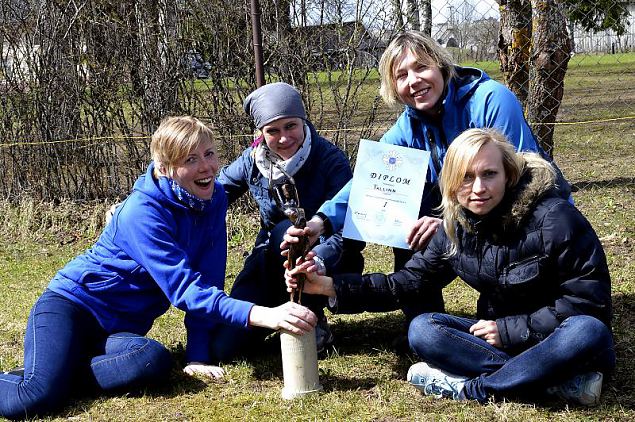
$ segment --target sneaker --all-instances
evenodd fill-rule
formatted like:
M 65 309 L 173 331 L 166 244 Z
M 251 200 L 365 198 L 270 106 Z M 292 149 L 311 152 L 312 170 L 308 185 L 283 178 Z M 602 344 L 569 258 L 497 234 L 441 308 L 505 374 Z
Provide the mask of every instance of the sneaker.
M 316 342 L 317 350 L 318 354 L 321 353 L 329 347 L 334 343 L 334 337 L 332 333 L 327 320 L 325 316 L 322 316 L 318 321 L 315 327 Z
M 569 380 L 557 386 L 551 387 L 547 389 L 547 393 L 557 396 L 567 401 L 586 406 L 596 406 L 599 402 L 602 387 L 603 375 L 601 372 L 591 372 L 575 376 Z
M 451 374 L 436 368 L 424 362 L 419 362 L 410 367 L 407 374 L 407 381 L 412 384 L 424 394 L 439 398 L 444 397 L 456 400 L 462 400 L 459 396 L 464 387 L 464 383 L 468 378 Z

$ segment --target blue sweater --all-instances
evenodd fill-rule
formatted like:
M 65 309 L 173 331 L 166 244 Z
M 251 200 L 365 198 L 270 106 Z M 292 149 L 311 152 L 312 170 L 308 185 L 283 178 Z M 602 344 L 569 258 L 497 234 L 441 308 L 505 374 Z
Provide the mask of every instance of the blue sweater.
M 172 191 L 166 178 L 155 179 L 152 175 L 154 166 L 152 162 L 146 173 L 137 180 L 131 194 L 117 209 L 112 220 L 92 247 L 71 261 L 57 273 L 49 285 L 50 289 L 83 306 L 91 312 L 107 332 L 112 333 L 125 331 L 146 335 L 156 318 L 165 313 L 171 304 L 186 312 L 185 323 L 188 332 L 187 361 L 209 361 L 208 349 L 212 330 L 216 324 L 223 323 L 246 327 L 252 304 L 228 297 L 223 291 L 226 261 L 226 229 L 225 222 L 227 199 L 223 188 L 216 182 L 211 207 L 203 212 L 194 211 L 180 203 Z
M 457 76 L 449 81 L 447 91 L 440 114 L 432 118 L 408 106 L 400 116 L 394 125 L 385 133 L 380 142 L 420 149 L 431 152 L 421 210 L 421 215 L 429 215 L 433 208 L 441 204 L 433 192 L 438 180 L 438 175 L 450 143 L 462 132 L 471 128 L 497 128 L 521 151 L 537 152 L 546 156 L 537 143 L 524 117 L 522 107 L 513 93 L 503 85 L 493 80 L 484 72 L 478 69 L 456 67 Z M 333 230 L 337 231 L 343 227 L 351 185 L 351 181 L 331 199 L 318 210 L 329 218 Z

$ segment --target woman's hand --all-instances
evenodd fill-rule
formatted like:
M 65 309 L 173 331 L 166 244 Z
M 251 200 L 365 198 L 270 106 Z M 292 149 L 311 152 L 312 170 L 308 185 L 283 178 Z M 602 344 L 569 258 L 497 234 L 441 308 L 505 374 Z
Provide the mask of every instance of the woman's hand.
M 280 248 L 285 256 L 290 244 L 300 242 L 300 237 L 304 235 L 308 236 L 308 245 L 313 245 L 324 231 L 324 225 L 322 219 L 316 216 L 315 216 L 308 220 L 304 229 L 300 229 L 293 226 L 290 226 L 287 230 L 283 238 L 283 242 L 280 244 Z
M 426 216 L 425 216 L 417 220 L 407 236 L 406 240 L 410 248 L 415 251 L 419 251 L 425 249 L 432 237 L 436 232 L 442 223 L 442 219 Z
M 204 363 L 198 362 L 189 362 L 182 371 L 191 376 L 205 376 L 214 379 L 219 379 L 224 377 L 225 372 L 221 367 L 217 366 L 209 365 Z
M 313 251 L 308 251 L 304 258 L 305 259 L 299 258 L 298 259 L 294 268 L 302 268 L 293 274 L 303 273 L 307 274 L 312 273 L 317 273 L 317 275 L 325 275 L 320 269 L 315 260 L 316 253 Z M 285 269 L 285 281 L 289 273 L 288 264 L 288 260 L 283 263 Z M 288 288 L 287 291 L 291 291 Z
M 493 346 L 500 348 L 502 347 L 502 343 L 500 339 L 499 331 L 497 325 L 495 321 L 487 320 L 480 320 L 470 327 L 469 331 L 474 335 L 483 339 L 488 343 Z
M 297 288 L 297 281 L 296 277 L 300 274 L 305 274 L 305 282 L 303 288 L 303 292 L 310 294 L 316 294 L 334 297 L 336 295 L 333 286 L 333 278 L 321 275 L 316 271 L 317 267 L 313 260 L 315 253 L 311 251 L 306 254 L 305 260 L 298 258 L 296 265 L 291 271 L 288 267 L 288 262 L 284 262 L 285 270 L 285 282 L 287 286 L 287 291 L 290 292 Z
M 312 330 L 317 322 L 317 317 L 312 311 L 305 307 L 293 302 L 288 302 L 274 308 L 270 308 L 256 305 L 252 307 L 249 317 L 249 325 L 269 328 L 275 330 L 283 330 L 298 335 L 304 334 Z

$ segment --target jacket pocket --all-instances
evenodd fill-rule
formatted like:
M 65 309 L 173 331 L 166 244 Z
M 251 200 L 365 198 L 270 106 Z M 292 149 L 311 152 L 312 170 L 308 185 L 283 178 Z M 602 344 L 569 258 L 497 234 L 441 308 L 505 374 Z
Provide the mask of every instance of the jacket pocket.
M 536 287 L 540 282 L 543 277 L 546 265 L 547 257 L 544 255 L 534 255 L 510 264 L 504 268 L 501 281 L 502 287 L 506 289 L 521 290 L 530 289 Z
M 101 272 L 89 271 L 82 274 L 81 278 L 78 280 L 78 284 L 83 285 L 88 291 L 102 291 L 107 290 L 118 284 L 122 281 L 122 277 L 118 274 L 110 272 Z

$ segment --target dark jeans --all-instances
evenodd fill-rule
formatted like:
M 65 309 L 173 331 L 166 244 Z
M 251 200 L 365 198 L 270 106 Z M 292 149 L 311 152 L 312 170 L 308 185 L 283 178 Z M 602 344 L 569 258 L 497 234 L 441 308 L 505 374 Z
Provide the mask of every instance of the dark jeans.
M 592 316 L 573 316 L 565 319 L 555 331 L 537 344 L 512 352 L 496 348 L 484 340 L 469 333 L 469 327 L 478 320 L 429 312 L 414 319 L 409 327 L 409 340 L 411 348 L 422 360 L 450 373 L 469 378 L 463 391 L 465 398 L 486 402 L 489 397 L 516 395 L 530 396 L 539 395 L 548 387 L 559 384 L 576 375 L 592 371 L 611 372 L 615 365 L 615 355 L 611 333 L 605 324 Z
M 274 307 L 289 301 L 290 297 L 284 281 L 284 269 L 283 264 L 286 258 L 281 255 L 279 246 L 282 242 L 284 235 L 291 224 L 288 219 L 279 223 L 268 233 L 262 230 L 256 241 L 257 245 L 246 259 L 243 268 L 235 280 L 230 294 L 232 298 L 244 300 L 263 306 Z M 266 336 L 270 334 L 271 330 L 253 327 L 246 329 L 222 325 L 218 329 L 215 340 L 212 345 L 211 355 L 217 360 L 226 361 L 253 351 L 262 351 L 261 345 Z M 345 238 L 343 251 L 338 270 L 342 272 L 361 272 L 363 268 L 363 257 L 360 252 L 364 245 L 358 243 L 349 245 Z M 313 311 L 319 318 L 324 316 L 324 311 L 327 301 L 325 296 L 302 294 L 301 303 Z
M 28 321 L 24 343 L 24 376 L 0 374 L 0 415 L 9 418 L 30 418 L 64 405 L 73 392 L 87 387 L 113 390 L 137 388 L 167 378 L 172 364 L 171 356 L 166 348 L 154 340 L 131 333 L 117 333 L 108 335 L 87 310 L 59 294 L 46 290 L 32 308 Z

